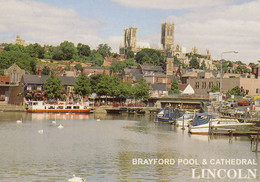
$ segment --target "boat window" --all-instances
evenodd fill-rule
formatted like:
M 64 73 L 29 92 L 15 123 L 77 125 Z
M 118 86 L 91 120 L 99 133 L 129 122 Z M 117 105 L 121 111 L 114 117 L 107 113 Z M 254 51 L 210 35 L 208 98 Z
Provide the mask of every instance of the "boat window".
M 36 102 L 34 102 L 33 105 L 38 105 L 38 103 Z
M 48 110 L 49 109 L 55 109 L 54 106 L 49 106 Z
M 63 109 L 63 106 L 58 106 L 58 109 Z
M 87 109 L 89 107 L 85 106 L 84 105 L 84 109 Z
M 79 106 L 74 106 L 73 109 L 79 109 Z
M 72 107 L 71 106 L 67 106 L 66 109 L 71 109 Z

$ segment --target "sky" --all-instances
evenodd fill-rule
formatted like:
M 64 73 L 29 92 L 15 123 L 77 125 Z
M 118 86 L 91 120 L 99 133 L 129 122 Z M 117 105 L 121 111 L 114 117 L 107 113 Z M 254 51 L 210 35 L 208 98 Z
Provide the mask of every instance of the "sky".
M 79 43 L 88 44 L 92 49 L 96 49 L 99 44 L 106 43 L 111 47 L 114 52 L 118 52 L 120 43 L 123 45 L 124 28 L 137 27 L 137 42 L 149 42 L 151 45 L 160 44 L 161 30 L 161 23 L 166 22 L 175 24 L 175 39 L 174 43 L 186 48 L 189 53 L 192 47 L 196 46 L 201 54 L 206 53 L 207 48 L 211 52 L 213 59 L 219 59 L 221 58 L 234 61 L 240 60 L 246 63 L 256 63 L 260 58 L 260 0 L 130 0 L 23 0 L 0 0 L 0 43 L 11 43 L 15 41 L 17 34 L 28 43 L 37 43 L 51 45 L 57 45 L 66 40 L 72 42 L 76 45 Z M 238 54 L 230 53 L 222 53 L 229 51 L 238 51 Z

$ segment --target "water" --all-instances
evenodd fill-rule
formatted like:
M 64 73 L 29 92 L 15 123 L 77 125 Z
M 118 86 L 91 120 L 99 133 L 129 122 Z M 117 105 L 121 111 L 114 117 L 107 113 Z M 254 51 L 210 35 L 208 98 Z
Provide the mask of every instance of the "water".
M 259 157 L 257 153 L 251 152 L 250 147 L 250 142 L 247 137 L 235 137 L 231 140 L 227 137 L 216 137 L 210 140 L 205 136 L 189 135 L 187 130 L 182 130 L 166 124 L 157 124 L 153 122 L 154 118 L 147 116 L 125 115 L 96 115 L 92 114 L 88 115 L 70 114 L 37 114 L 5 112 L 0 112 L 0 182 L 35 181 L 39 182 L 46 181 L 66 181 L 74 175 L 87 178 L 87 181 L 121 181 L 221 181 L 218 176 L 206 178 L 197 179 L 203 169 L 219 170 L 223 169 L 232 171 L 223 181 L 228 181 L 234 171 L 240 169 L 244 171 L 257 169 L 256 178 L 250 179 L 249 181 L 259 181 L 260 177 L 259 170 Z M 215 165 L 209 162 L 216 159 L 250 159 L 258 165 L 247 164 L 239 165 Z M 145 159 L 160 159 L 172 161 L 170 164 L 149 164 L 145 163 Z M 185 163 L 185 159 L 189 160 L 189 164 L 178 163 L 178 160 L 183 160 Z M 23 118 L 22 124 L 16 123 L 16 120 Z M 63 129 L 57 129 L 59 124 L 64 125 Z M 202 159 L 206 159 L 207 164 L 202 164 Z M 56 125 L 52 124 L 52 120 L 56 120 Z M 43 134 L 38 133 L 39 130 L 43 130 Z M 235 179 L 230 181 L 237 181 L 238 174 Z M 139 157 L 139 164 L 135 163 Z M 194 161 L 200 163 L 195 165 Z M 101 121 L 96 121 L 98 117 Z

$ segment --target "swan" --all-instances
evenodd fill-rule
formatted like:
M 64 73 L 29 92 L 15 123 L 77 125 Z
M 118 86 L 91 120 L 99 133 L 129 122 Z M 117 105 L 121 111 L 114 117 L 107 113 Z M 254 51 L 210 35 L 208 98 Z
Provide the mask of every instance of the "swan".
M 51 122 L 53 123 L 51 124 L 56 124 L 56 120 L 55 120 Z
M 63 129 L 64 127 L 64 126 L 60 124 L 58 127 L 58 129 Z
M 43 134 L 43 130 L 38 130 L 39 135 L 40 134 Z
M 99 119 L 95 120 L 98 121 L 102 121 Z
M 77 176 L 73 175 L 73 178 L 69 179 L 68 182 L 85 182 L 86 180 L 86 179 L 79 177 L 75 177 Z
M 21 120 L 17 120 L 16 123 L 21 124 L 22 122 L 22 117 Z

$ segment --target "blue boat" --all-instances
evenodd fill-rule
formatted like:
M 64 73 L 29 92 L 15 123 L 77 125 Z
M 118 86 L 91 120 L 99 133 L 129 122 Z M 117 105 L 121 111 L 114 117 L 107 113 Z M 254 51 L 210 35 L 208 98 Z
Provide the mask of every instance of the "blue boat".
M 176 119 L 183 115 L 180 111 L 179 109 L 165 108 L 161 110 L 160 110 L 158 114 L 157 113 L 156 121 L 158 122 L 162 122 L 173 123 L 175 120 Z

